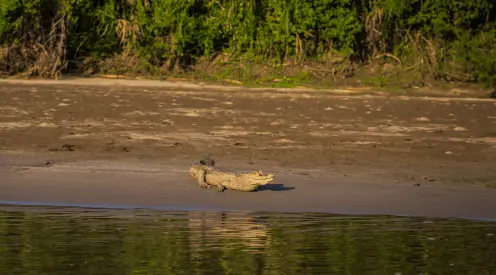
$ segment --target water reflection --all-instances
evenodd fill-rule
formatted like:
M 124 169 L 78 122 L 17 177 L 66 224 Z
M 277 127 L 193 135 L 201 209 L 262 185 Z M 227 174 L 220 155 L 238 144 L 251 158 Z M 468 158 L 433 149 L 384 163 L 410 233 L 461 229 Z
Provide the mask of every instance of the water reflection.
M 496 222 L 424 219 L 418 218 L 340 216 L 317 214 L 237 213 L 223 213 L 194 211 L 174 212 L 135 210 L 104 210 L 67 208 L 3 207 L 0 211 L 0 274 L 382 274 L 496 274 Z

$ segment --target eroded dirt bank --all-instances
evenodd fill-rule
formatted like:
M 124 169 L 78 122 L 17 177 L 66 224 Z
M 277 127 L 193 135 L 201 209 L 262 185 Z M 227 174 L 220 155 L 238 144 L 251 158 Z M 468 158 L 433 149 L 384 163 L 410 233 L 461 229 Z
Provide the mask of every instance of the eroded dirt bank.
M 77 167 L 84 167 L 88 161 L 104 160 L 125 165 L 136 163 L 159 170 L 151 182 L 167 182 L 167 190 L 176 190 L 176 184 L 184 188 L 176 205 L 186 206 L 202 200 L 210 190 L 197 190 L 194 185 L 188 185 L 181 176 L 191 161 L 205 155 L 217 159 L 218 165 L 227 169 L 246 170 L 259 169 L 275 171 L 286 184 L 296 188 L 284 192 L 268 192 L 261 196 L 221 194 L 228 196 L 250 196 L 250 200 L 265 201 L 301 198 L 301 210 L 313 210 L 303 207 L 320 203 L 322 207 L 329 205 L 322 193 L 340 190 L 354 191 L 355 206 L 364 201 L 374 205 L 372 198 L 366 199 L 359 193 L 379 194 L 377 190 L 393 190 L 391 194 L 382 193 L 385 198 L 402 190 L 395 203 L 399 205 L 411 193 L 412 197 L 430 207 L 455 207 L 456 201 L 460 201 L 460 208 L 473 205 L 475 209 L 490 204 L 476 204 L 478 196 L 496 195 L 496 101 L 484 100 L 343 95 L 322 92 L 226 91 L 148 87 L 75 85 L 43 85 L 26 83 L 22 84 L 2 83 L 0 94 L 0 134 L 2 190 L 0 200 L 46 200 L 58 187 L 52 183 L 35 183 L 37 178 L 58 182 L 59 186 L 70 181 L 75 186 L 107 185 L 106 191 L 119 188 L 116 182 L 104 183 L 113 177 L 124 177 L 126 169 L 103 169 L 99 166 L 72 174 Z M 146 168 L 139 168 L 133 175 L 134 183 L 128 182 L 128 196 L 146 180 Z M 222 208 L 242 208 L 247 206 L 232 197 Z M 467 190 L 480 190 L 463 197 L 445 197 L 453 188 L 461 195 Z M 77 198 L 78 192 L 72 192 L 73 201 L 84 202 Z M 72 193 L 66 184 L 60 191 Z M 428 189 L 431 195 L 417 195 Z M 125 196 L 113 203 L 126 202 Z M 35 191 L 35 186 L 50 185 Z M 318 189 L 326 184 L 333 189 Z M 69 171 L 61 169 L 71 163 Z M 265 203 L 265 211 L 272 207 Z M 277 179 L 273 184 L 283 184 Z M 366 202 L 360 210 L 368 207 Z M 317 197 L 321 202 L 312 202 Z

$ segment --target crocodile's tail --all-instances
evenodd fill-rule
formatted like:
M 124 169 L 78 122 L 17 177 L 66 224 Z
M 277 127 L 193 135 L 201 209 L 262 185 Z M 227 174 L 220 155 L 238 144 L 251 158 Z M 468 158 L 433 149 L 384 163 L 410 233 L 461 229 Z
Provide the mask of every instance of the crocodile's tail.
M 257 184 L 253 184 L 245 186 L 242 188 L 240 188 L 241 190 L 250 192 L 253 191 L 255 191 L 261 186 L 266 184 L 262 184 L 258 183 Z
M 270 173 L 267 174 L 262 171 L 263 170 L 259 170 L 255 172 L 261 177 L 264 177 L 267 182 L 264 183 L 263 185 L 264 185 L 271 181 L 275 178 L 274 174 Z
M 258 178 L 252 185 L 256 186 L 256 187 L 265 185 L 274 180 L 275 176 L 272 174 L 271 173 L 267 174 L 263 173 L 263 171 L 259 170 L 260 171 L 255 171 L 250 174 L 253 174 L 259 177 Z

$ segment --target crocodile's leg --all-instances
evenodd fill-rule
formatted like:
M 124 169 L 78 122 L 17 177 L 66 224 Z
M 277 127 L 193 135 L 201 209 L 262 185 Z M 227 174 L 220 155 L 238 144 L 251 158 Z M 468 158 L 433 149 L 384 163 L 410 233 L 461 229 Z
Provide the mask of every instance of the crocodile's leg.
M 204 169 L 201 169 L 198 176 L 198 183 L 200 188 L 208 188 L 212 187 L 206 182 L 206 172 L 208 172 Z
M 228 189 L 221 183 L 220 182 L 217 186 L 217 192 L 223 192 L 226 190 L 224 189 Z

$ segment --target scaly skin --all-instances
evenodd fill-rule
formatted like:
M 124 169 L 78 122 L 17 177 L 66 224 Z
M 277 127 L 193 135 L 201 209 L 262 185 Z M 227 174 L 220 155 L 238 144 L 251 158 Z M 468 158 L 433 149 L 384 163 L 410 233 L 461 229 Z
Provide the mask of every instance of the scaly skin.
M 245 191 L 249 192 L 254 191 L 261 185 L 265 185 L 274 179 L 274 174 L 264 174 L 260 171 L 256 171 L 248 173 L 244 173 L 240 174 L 227 172 L 222 172 L 214 168 L 215 161 L 208 159 L 203 160 L 195 161 L 189 171 L 191 176 L 197 180 L 200 188 L 211 188 L 212 186 L 216 186 L 218 192 L 222 192 L 226 189 Z

